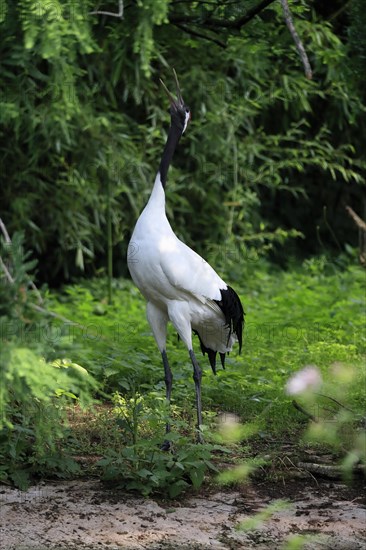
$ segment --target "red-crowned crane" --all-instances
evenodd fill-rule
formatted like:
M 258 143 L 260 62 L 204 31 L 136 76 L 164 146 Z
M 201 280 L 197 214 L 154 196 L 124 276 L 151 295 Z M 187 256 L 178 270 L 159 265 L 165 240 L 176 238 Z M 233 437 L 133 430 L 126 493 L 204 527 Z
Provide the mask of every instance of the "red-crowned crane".
M 162 81 L 161 82 L 169 98 L 171 121 L 168 136 L 150 197 L 135 226 L 129 245 L 127 258 L 129 270 L 133 280 L 147 301 L 147 318 L 161 354 L 165 373 L 166 399 L 170 403 L 173 376 L 168 361 L 166 349 L 167 324 L 170 320 L 187 349 L 193 366 L 193 377 L 195 385 L 198 433 L 198 441 L 203 442 L 200 427 L 202 423 L 201 386 L 202 372 L 193 350 L 192 341 L 192 332 L 198 335 L 202 353 L 207 353 L 214 374 L 216 374 L 216 353 L 220 354 L 222 366 L 224 367 L 226 353 L 230 352 L 236 340 L 241 351 L 244 313 L 239 297 L 233 289 L 225 283 L 208 263 L 179 239 L 173 231 L 166 216 L 165 205 L 165 188 L 169 166 L 178 143 L 190 120 L 190 111 L 184 102 L 181 94 L 177 77 L 174 70 L 177 92 L 177 100 L 172 96 Z M 169 422 L 166 427 L 166 432 L 170 431 Z M 169 448 L 169 442 L 165 441 L 165 448 Z

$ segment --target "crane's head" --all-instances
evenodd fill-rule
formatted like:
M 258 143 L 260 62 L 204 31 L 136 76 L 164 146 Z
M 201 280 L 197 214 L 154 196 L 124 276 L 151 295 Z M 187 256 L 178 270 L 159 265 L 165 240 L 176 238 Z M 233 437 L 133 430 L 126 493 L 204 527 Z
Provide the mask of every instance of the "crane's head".
M 170 103 L 171 124 L 177 127 L 180 131 L 183 134 L 187 127 L 188 123 L 191 119 L 191 115 L 189 107 L 185 104 L 183 99 L 181 93 L 177 76 L 175 70 L 173 69 L 175 79 L 176 87 L 176 93 L 177 97 L 176 100 L 169 91 L 163 81 L 160 78 L 160 81 L 169 99 Z

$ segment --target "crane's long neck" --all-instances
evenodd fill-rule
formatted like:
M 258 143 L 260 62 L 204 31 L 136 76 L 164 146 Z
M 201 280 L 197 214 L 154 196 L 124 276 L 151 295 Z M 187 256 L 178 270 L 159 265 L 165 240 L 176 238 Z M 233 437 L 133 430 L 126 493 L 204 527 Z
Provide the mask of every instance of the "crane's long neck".
M 159 167 L 160 178 L 163 188 L 165 188 L 168 170 L 173 156 L 178 143 L 182 134 L 182 132 L 173 123 L 170 127 L 166 144 L 163 153 Z

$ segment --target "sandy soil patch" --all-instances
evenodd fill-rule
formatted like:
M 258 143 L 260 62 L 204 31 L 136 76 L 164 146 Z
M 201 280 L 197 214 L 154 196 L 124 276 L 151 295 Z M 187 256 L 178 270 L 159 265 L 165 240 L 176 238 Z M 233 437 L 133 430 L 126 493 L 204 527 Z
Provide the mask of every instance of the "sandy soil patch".
M 99 481 L 79 481 L 41 483 L 24 492 L 0 486 L 0 540 L 2 550 L 94 550 L 98 549 L 121 550 L 202 550 L 215 549 L 220 550 L 281 548 L 289 536 L 296 533 L 310 535 L 306 548 L 340 550 L 366 550 L 366 508 L 364 487 L 348 488 L 342 484 L 325 482 L 317 483 L 292 482 L 284 484 L 252 484 L 235 491 L 202 492 L 174 501 L 165 501 L 154 499 L 145 499 L 129 495 L 115 489 L 106 489 Z M 278 498 L 286 498 L 289 502 L 288 508 L 277 512 L 261 526 L 251 531 L 242 531 L 237 529 L 238 524 L 246 518 L 250 517 Z

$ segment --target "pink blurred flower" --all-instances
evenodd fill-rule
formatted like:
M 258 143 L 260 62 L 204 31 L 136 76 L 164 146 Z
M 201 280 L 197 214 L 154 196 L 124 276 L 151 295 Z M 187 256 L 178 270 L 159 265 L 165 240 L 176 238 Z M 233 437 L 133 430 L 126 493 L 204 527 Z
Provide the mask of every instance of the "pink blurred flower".
M 291 376 L 286 385 L 286 393 L 290 395 L 296 395 L 310 390 L 313 391 L 319 388 L 322 382 L 321 374 L 319 370 L 316 366 L 312 365 L 308 365 L 298 372 Z

